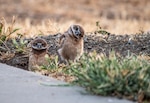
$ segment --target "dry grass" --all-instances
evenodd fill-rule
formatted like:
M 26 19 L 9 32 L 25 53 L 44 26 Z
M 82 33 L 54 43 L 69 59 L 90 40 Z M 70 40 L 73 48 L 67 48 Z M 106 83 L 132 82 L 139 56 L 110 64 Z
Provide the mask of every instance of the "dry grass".
M 20 30 L 15 33 L 19 33 L 22 34 L 26 37 L 34 37 L 38 35 L 48 35 L 53 34 L 62 33 L 68 29 L 68 28 L 71 24 L 75 24 L 77 22 L 71 21 L 69 21 L 65 23 L 59 23 L 53 20 L 47 20 L 43 21 L 40 23 L 36 25 L 32 25 L 30 19 L 27 19 L 21 23 L 15 23 L 14 28 L 19 28 Z M 140 32 L 138 31 L 143 31 L 147 32 L 148 31 L 150 22 L 138 21 L 140 22 L 135 21 L 117 20 L 107 20 L 104 18 L 100 20 L 100 26 L 106 30 L 107 31 L 113 34 L 135 34 Z M 96 24 L 97 23 L 93 21 L 93 23 L 89 23 L 81 24 L 84 28 L 86 32 L 93 32 L 97 29 Z M 10 25 L 8 22 L 6 25 Z M 14 36 L 17 34 L 12 35 Z
M 110 32 L 114 34 L 134 34 L 138 32 L 139 30 L 148 31 L 150 30 L 149 26 L 150 22 L 150 16 L 149 18 L 150 13 L 148 8 L 150 4 L 149 0 L 121 0 L 123 1 L 117 0 L 106 0 L 108 1 L 100 0 L 76 0 L 76 2 L 68 0 L 56 0 L 58 1 L 52 0 L 28 0 L 30 1 L 24 0 L 1 0 L 0 3 L 0 13 L 1 17 L 5 17 L 8 22 L 10 21 L 13 15 L 15 15 L 18 17 L 16 27 L 22 28 L 19 32 L 23 33 L 26 37 L 27 34 L 29 37 L 33 37 L 34 35 L 41 34 L 45 34 L 45 35 L 58 33 L 59 32 L 63 32 L 72 24 L 79 24 L 83 26 L 86 32 L 91 32 L 95 30 L 96 28 L 95 24 L 98 20 L 100 23 L 101 27 Z

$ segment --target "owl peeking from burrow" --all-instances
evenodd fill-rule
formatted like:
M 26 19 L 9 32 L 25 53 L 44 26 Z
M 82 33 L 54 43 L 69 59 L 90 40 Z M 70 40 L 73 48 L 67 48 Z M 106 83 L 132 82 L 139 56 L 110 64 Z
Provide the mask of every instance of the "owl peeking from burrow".
M 36 38 L 30 42 L 31 51 L 29 53 L 29 59 L 28 70 L 33 71 L 37 69 L 38 69 L 39 66 L 46 65 L 48 64 L 48 62 L 46 58 L 49 57 L 48 52 L 48 46 L 46 40 L 42 38 L 38 37 Z

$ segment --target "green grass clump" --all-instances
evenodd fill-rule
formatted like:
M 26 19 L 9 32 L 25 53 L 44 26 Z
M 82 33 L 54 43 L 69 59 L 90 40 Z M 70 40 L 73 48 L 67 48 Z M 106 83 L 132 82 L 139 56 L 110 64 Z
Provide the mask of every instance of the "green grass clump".
M 15 48 L 15 52 L 18 53 L 26 53 L 27 51 L 27 47 L 26 46 L 28 42 L 27 41 L 22 39 L 21 37 L 18 41 L 16 39 L 12 39 L 12 42 Z
M 16 22 L 15 17 L 14 18 L 13 16 L 12 21 L 10 25 L 8 25 L 4 18 L 0 18 L 0 50 L 3 51 L 10 52 L 10 48 L 7 46 L 7 42 L 10 38 L 12 34 L 16 33 L 19 29 L 20 28 L 14 28 L 15 20 Z M 3 45 L 5 46 L 2 46 Z
M 103 96 L 110 95 L 116 95 L 120 97 L 127 97 L 125 98 L 141 101 L 145 98 L 149 98 L 150 96 L 150 63 L 144 60 L 140 60 L 135 56 L 129 56 L 124 58 L 118 57 L 113 53 L 111 53 L 109 57 L 106 56 L 102 54 L 100 55 L 94 53 L 92 54 L 83 56 L 80 61 L 80 62 L 74 64 L 69 67 L 72 71 L 73 76 L 74 75 L 76 79 L 74 83 L 86 88 L 89 91 L 94 94 L 99 95 L 105 95 Z
M 19 30 L 18 28 L 14 29 L 14 25 L 16 20 L 15 21 L 15 17 L 13 17 L 12 21 L 10 26 L 5 25 L 7 24 L 4 18 L 3 17 L 0 21 L 0 44 L 3 43 L 3 42 L 8 40 L 12 34 Z
M 52 57 L 46 56 L 45 59 L 47 60 L 48 64 L 47 65 L 43 65 L 39 67 L 42 69 L 47 70 L 51 72 L 56 72 L 58 69 L 58 57 L 56 56 L 57 57 L 50 56 Z

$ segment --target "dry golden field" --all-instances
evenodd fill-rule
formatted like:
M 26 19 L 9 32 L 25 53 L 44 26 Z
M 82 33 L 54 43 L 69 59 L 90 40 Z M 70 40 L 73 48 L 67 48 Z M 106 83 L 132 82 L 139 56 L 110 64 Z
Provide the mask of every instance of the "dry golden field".
M 98 21 L 100 22 L 100 26 L 104 29 L 112 33 L 113 34 L 134 34 L 142 30 L 146 32 L 150 30 L 150 11 L 149 9 L 150 5 L 150 1 L 148 0 L 75 0 L 77 1 L 71 0 L 0 0 L 0 17 L 4 17 L 8 23 L 8 25 L 11 21 L 12 16 L 16 16 L 17 20 L 15 26 L 21 29 L 17 32 L 20 32 L 31 37 L 40 33 L 42 33 L 46 35 L 60 32 L 64 32 L 71 24 L 79 24 L 83 26 L 86 32 L 90 32 L 95 31 L 96 27 L 95 23 Z

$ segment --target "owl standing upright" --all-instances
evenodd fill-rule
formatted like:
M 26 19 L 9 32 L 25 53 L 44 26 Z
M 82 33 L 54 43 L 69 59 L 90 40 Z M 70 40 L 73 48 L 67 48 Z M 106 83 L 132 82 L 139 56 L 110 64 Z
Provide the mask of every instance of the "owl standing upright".
M 84 35 L 84 31 L 82 27 L 78 25 L 71 25 L 67 31 L 63 34 L 60 37 L 60 48 L 58 50 L 58 54 L 60 58 L 60 61 L 66 63 L 67 63 L 71 60 L 72 61 L 74 61 L 78 60 L 83 53 L 84 49 L 84 44 L 83 39 Z

